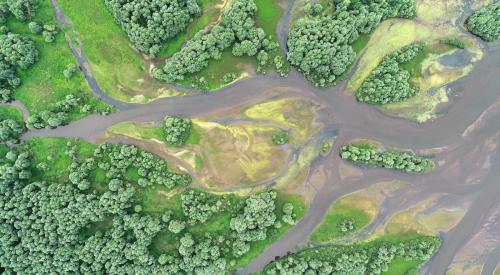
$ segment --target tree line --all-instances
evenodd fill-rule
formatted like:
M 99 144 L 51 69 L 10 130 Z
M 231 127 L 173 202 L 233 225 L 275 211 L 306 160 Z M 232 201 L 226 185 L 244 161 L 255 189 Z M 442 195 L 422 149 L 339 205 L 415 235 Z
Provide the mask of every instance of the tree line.
M 367 144 L 349 144 L 341 146 L 340 153 L 341 158 L 355 163 L 400 170 L 407 172 L 412 172 L 421 173 L 426 171 L 434 166 L 434 162 L 426 157 L 418 156 L 410 152 L 389 151 Z
M 367 274 L 372 275 L 381 274 L 389 270 L 389 265 L 395 258 L 401 258 L 407 261 L 428 261 L 438 249 L 440 245 L 440 240 L 436 237 L 420 236 L 412 239 L 398 242 L 373 241 L 367 244 L 345 246 L 339 245 L 330 245 L 309 249 L 277 259 L 266 266 L 264 274 L 268 275 L 285 274 L 330 274 L 334 275 L 355 274 Z
M 374 1 L 350 0 L 334 1 L 334 14 L 321 14 L 322 8 L 316 5 L 311 8 L 310 16 L 299 20 L 291 27 L 288 37 L 288 60 L 314 84 L 321 87 L 334 86 L 336 82 L 350 67 L 355 58 L 355 53 L 351 45 L 358 39 L 360 34 L 370 34 L 381 21 L 391 18 L 412 18 L 417 14 L 414 0 L 396 0 L 390 1 L 386 0 Z

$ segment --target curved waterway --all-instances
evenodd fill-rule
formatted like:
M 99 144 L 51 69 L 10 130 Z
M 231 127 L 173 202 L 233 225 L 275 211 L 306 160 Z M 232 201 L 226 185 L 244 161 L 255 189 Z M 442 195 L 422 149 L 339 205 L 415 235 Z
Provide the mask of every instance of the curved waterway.
M 287 78 L 281 78 L 273 74 L 245 79 L 214 93 L 160 99 L 145 105 L 127 104 L 114 100 L 102 92 L 91 71 L 80 44 L 78 48 L 71 44 L 79 65 L 89 69 L 84 70 L 87 79 L 96 96 L 117 107 L 119 111 L 108 116 L 92 115 L 53 130 L 48 129 L 29 131 L 22 137 L 73 137 L 95 142 L 105 133 L 107 128 L 122 121 L 159 121 L 166 115 L 179 115 L 193 117 L 218 114 L 274 98 L 290 96 L 305 98 L 319 104 L 318 121 L 325 125 L 319 137 L 335 132 L 337 140 L 332 151 L 328 156 L 318 158 L 312 165 L 310 175 L 322 173 L 321 180 L 309 176 L 304 184 L 314 187 L 316 191 L 312 199 L 306 216 L 281 239 L 272 244 L 246 267 L 238 270 L 237 274 L 248 274 L 259 271 L 278 256 L 284 256 L 309 242 L 309 235 L 322 220 L 332 202 L 346 195 L 382 181 L 405 181 L 409 186 L 384 199 L 382 210 L 369 230 L 383 224 L 395 214 L 432 196 L 439 196 L 437 207 L 452 207 L 461 204 L 465 209 L 465 215 L 450 231 L 439 233 L 444 243 L 437 254 L 423 269 L 424 274 L 442 275 L 456 263 L 456 257 L 466 249 L 466 243 L 477 237 L 487 224 L 500 224 L 500 215 L 493 215 L 500 202 L 500 155 L 498 147 L 500 136 L 500 46 L 487 47 L 483 60 L 478 62 L 470 74 L 448 86 L 452 92 L 446 110 L 441 112 L 437 119 L 421 124 L 388 116 L 369 105 L 359 103 L 345 91 L 345 82 L 332 89 L 318 89 L 313 87 L 294 69 Z M 355 139 L 372 139 L 391 146 L 411 149 L 433 156 L 438 166 L 430 173 L 418 175 L 374 168 L 361 168 L 362 176 L 341 176 L 339 165 L 342 161 L 338 155 L 339 146 Z M 471 264 L 485 266 L 484 271 L 490 274 L 499 261 L 500 236 L 489 234 L 489 240 L 496 248 L 477 252 L 477 257 L 471 257 Z M 286 32 L 288 28 L 293 1 L 289 2 L 278 29 L 282 46 L 286 43 Z M 52 0 L 60 23 L 70 24 L 58 7 L 56 1 Z

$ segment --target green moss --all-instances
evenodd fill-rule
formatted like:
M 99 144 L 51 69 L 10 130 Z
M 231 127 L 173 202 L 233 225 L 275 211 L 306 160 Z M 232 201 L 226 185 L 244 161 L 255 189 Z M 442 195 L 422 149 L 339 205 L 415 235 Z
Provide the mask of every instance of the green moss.
M 69 94 L 84 96 L 86 103 L 91 105 L 98 109 L 103 109 L 106 105 L 93 97 L 83 75 L 80 71 L 76 72 L 71 79 L 66 79 L 63 74 L 64 69 L 70 64 L 76 64 L 76 61 L 65 38 L 64 33 L 59 32 L 52 43 L 45 42 L 42 35 L 36 35 L 31 33 L 26 22 L 20 22 L 12 16 L 9 16 L 7 24 L 12 32 L 21 34 L 29 37 L 34 41 L 39 52 L 39 61 L 26 70 L 18 68 L 18 73 L 22 83 L 19 87 L 15 89 L 14 96 L 18 100 L 22 101 L 30 113 L 34 113 L 51 108 L 54 103 L 63 99 Z M 56 24 L 54 17 L 54 10 L 49 0 L 44 0 L 39 2 L 37 11 L 33 20 L 37 22 L 44 23 Z M 76 119 L 86 116 L 77 110 L 70 114 L 70 119 Z
M 416 271 L 418 266 L 423 263 L 423 261 L 417 260 L 408 260 L 401 258 L 395 258 L 389 265 L 387 271 L 382 273 L 382 275 L 404 275 L 415 274 L 419 274 L 418 272 L 414 273 L 409 272 Z
M 336 238 L 348 235 L 354 232 L 342 232 L 339 225 L 343 220 L 348 220 L 352 221 L 355 227 L 355 231 L 357 231 L 369 224 L 371 220 L 369 215 L 362 210 L 344 205 L 337 202 L 329 210 L 320 226 L 314 230 L 311 236 L 311 240 L 315 242 L 326 242 L 334 240 Z
M 201 136 L 200 133 L 202 130 L 201 128 L 193 124 L 190 131 L 190 134 L 186 142 L 186 144 L 199 144 Z

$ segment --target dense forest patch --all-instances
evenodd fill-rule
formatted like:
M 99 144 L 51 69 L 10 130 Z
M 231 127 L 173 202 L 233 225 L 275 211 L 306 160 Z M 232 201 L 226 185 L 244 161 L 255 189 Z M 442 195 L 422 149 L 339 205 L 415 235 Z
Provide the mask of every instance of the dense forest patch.
M 490 42 L 500 39 L 500 2 L 496 2 L 488 5 L 473 13 L 467 20 L 466 25 L 469 30 L 474 34 L 480 37 L 484 40 Z
M 383 148 L 367 143 L 353 143 L 345 145 L 341 146 L 340 154 L 341 158 L 355 163 L 400 170 L 407 172 L 414 172 L 419 173 L 428 171 L 433 168 L 434 162 L 427 158 L 416 155 L 410 152 L 405 152 L 390 150 L 386 150 Z
M 404 269 L 402 274 L 424 262 L 430 259 L 440 246 L 440 241 L 437 237 L 418 236 L 408 238 L 400 238 L 397 236 L 393 238 L 384 238 L 370 242 L 352 245 L 329 245 L 316 248 L 308 249 L 278 259 L 267 265 L 263 274 L 306 274 L 310 273 L 329 274 L 380 274 L 385 272 L 389 272 L 393 269 Z
M 295 197 L 270 190 L 247 197 L 239 197 L 235 195 L 215 195 L 196 190 L 181 188 L 191 181 L 188 175 L 168 169 L 166 163 L 153 154 L 140 150 L 135 146 L 104 144 L 96 146 L 78 140 L 37 138 L 29 140 L 16 149 L 2 148 L 2 160 L 0 164 L 0 209 L 0 228 L 3 238 L 0 247 L 0 264 L 5 271 L 21 273 L 42 272 L 49 269 L 62 272 L 125 273 L 132 270 L 154 274 L 165 274 L 181 272 L 194 273 L 207 272 L 224 273 L 246 263 L 261 252 L 268 244 L 280 236 L 304 214 L 304 204 Z M 40 226 L 34 226 L 35 219 Z
M 408 18 L 414 17 L 416 13 L 415 2 L 410 0 L 400 1 L 380 1 L 369 5 L 362 1 L 336 1 L 333 14 L 325 14 L 315 13 L 309 18 L 302 19 L 293 25 L 289 33 L 288 46 L 288 60 L 312 82 L 317 86 L 325 87 L 335 85 L 337 79 L 346 72 L 354 60 L 356 54 L 352 45 L 363 35 L 370 34 L 382 20 L 395 17 Z M 366 36 L 362 36 L 362 41 L 355 47 L 358 52 L 366 43 Z

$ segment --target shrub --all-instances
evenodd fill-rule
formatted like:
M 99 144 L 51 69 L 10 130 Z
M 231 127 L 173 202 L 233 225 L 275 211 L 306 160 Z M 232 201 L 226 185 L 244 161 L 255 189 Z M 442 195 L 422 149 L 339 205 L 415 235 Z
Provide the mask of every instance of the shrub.
M 283 131 L 273 134 L 271 138 L 273 143 L 277 145 L 283 145 L 289 142 L 290 141 L 290 137 L 289 133 L 285 131 Z

